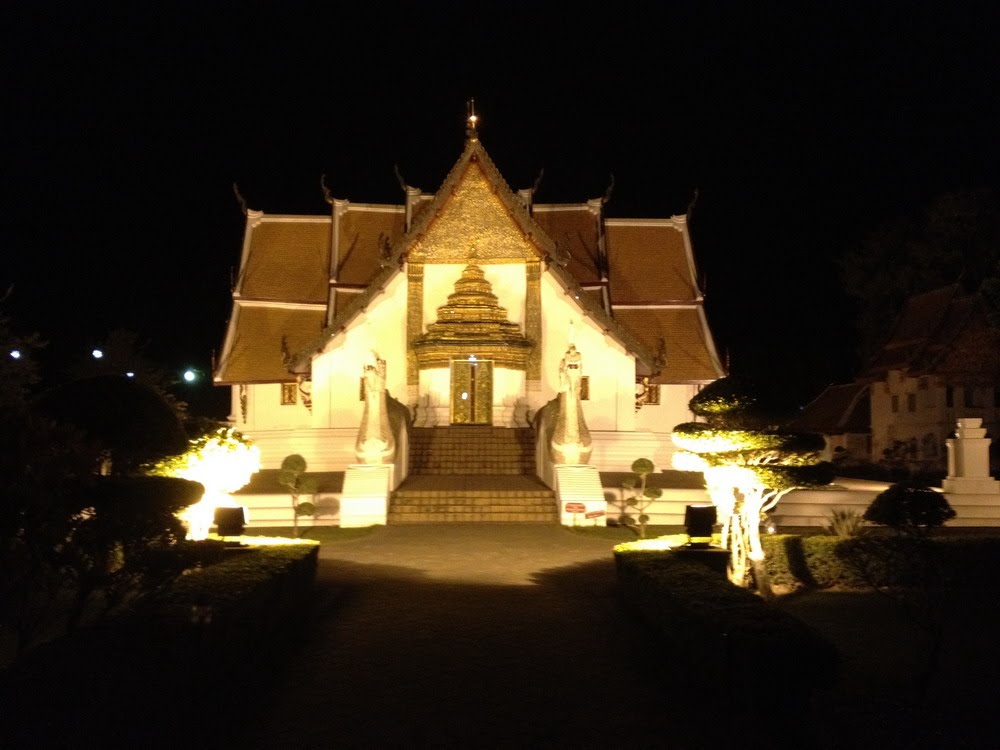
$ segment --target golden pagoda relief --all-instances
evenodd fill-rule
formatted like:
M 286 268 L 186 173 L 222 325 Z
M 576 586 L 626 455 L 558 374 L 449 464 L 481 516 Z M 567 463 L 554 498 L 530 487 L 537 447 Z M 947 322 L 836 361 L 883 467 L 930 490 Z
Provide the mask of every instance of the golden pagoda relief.
M 416 339 L 412 346 L 418 369 L 450 367 L 453 360 L 463 360 L 472 355 L 481 360 L 491 360 L 496 366 L 525 371 L 534 346 L 523 334 L 519 325 L 508 320 L 508 311 L 501 306 L 480 266 L 470 263 L 463 271 L 445 305 L 438 308 L 437 321 L 427 326 L 427 331 Z
M 496 193 L 496 188 L 485 175 L 477 160 L 471 158 L 447 198 L 424 231 L 408 251 L 408 261 L 415 263 L 460 263 L 469 261 L 467 241 L 473 241 L 476 247 L 475 262 L 486 264 L 519 264 L 540 259 L 544 254 L 518 224 L 511 211 Z

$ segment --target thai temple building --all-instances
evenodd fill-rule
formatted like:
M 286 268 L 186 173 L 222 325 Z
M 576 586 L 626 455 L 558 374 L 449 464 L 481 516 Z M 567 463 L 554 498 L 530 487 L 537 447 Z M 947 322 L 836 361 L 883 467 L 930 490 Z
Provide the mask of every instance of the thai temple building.
M 691 420 L 686 404 L 700 387 L 724 374 L 705 318 L 686 217 L 628 219 L 606 218 L 603 198 L 572 204 L 535 204 L 532 190 L 512 191 L 480 142 L 474 114 L 468 120 L 464 150 L 438 190 L 431 194 L 406 185 L 400 205 L 369 204 L 331 198 L 328 215 L 274 215 L 248 210 L 232 313 L 214 375 L 215 384 L 232 388 L 232 422 L 260 447 L 265 476 L 291 454 L 301 454 L 339 508 L 330 518 L 344 525 L 451 520 L 565 521 L 574 496 L 590 511 L 604 507 L 600 475 L 628 470 L 636 458 L 651 458 L 658 468 L 670 468 L 672 425 Z

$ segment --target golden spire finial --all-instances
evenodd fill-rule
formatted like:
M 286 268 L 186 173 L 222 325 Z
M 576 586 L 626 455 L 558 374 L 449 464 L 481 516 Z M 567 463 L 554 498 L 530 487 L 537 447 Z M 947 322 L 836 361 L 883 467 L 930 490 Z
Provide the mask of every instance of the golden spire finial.
M 478 119 L 475 109 L 474 98 L 470 98 L 467 102 L 467 118 L 466 135 L 469 140 L 477 141 L 477 130 L 476 130 Z

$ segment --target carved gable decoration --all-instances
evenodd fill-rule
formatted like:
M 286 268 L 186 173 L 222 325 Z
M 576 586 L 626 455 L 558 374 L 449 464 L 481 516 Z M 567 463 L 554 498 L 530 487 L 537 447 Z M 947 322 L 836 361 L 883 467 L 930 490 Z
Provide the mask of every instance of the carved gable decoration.
M 415 263 L 475 263 L 479 265 L 501 263 L 521 263 L 540 259 L 543 255 L 533 241 L 527 237 L 497 192 L 498 186 L 494 186 L 476 159 L 469 159 L 451 194 L 447 197 L 420 237 L 414 242 L 409 251 L 409 261 Z

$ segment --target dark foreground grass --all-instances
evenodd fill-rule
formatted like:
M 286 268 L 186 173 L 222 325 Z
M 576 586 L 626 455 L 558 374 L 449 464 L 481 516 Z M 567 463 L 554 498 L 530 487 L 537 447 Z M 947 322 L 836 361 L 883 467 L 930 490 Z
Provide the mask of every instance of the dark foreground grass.
M 970 589 L 935 593 L 914 592 L 896 597 L 871 591 L 807 591 L 780 598 L 776 605 L 812 626 L 837 647 L 842 656 L 840 683 L 820 697 L 828 721 L 829 747 L 1000 748 L 1000 719 L 995 708 L 1000 698 L 1000 647 L 995 636 L 995 624 L 1000 616 L 1000 601 L 990 592 Z M 933 644 L 929 623 L 942 625 L 940 659 L 928 674 Z

